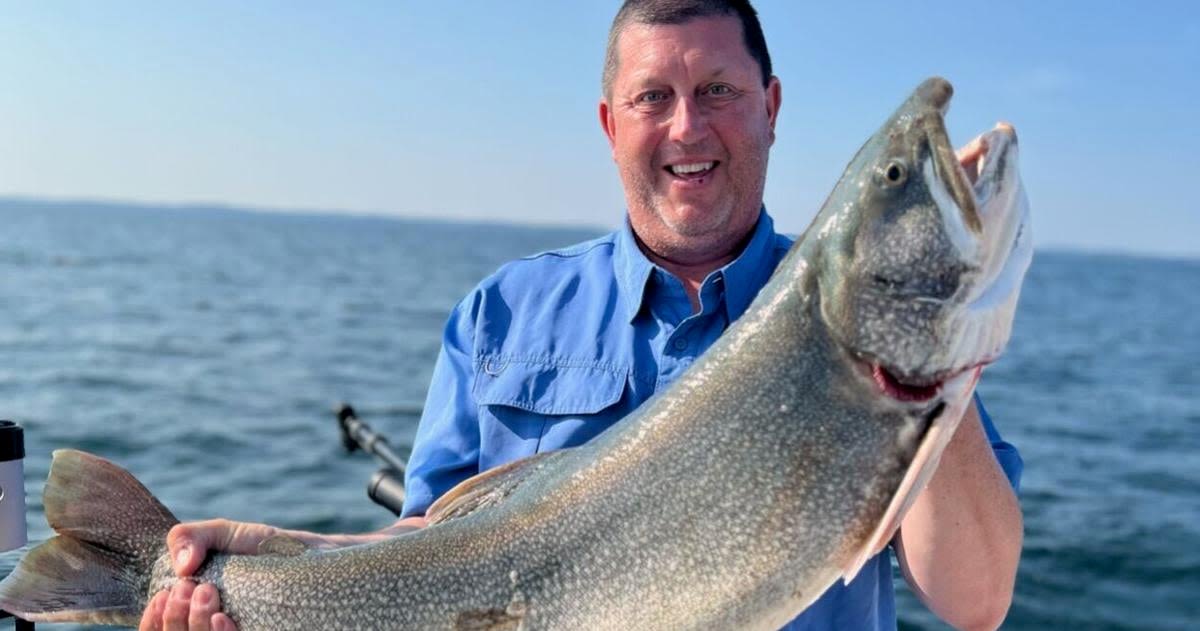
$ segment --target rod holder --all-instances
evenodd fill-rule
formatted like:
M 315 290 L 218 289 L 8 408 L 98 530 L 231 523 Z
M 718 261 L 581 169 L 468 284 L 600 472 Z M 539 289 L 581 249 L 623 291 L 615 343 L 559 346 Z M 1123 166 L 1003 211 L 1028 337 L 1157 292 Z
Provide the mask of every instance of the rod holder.
M 23 462 L 25 456 L 23 428 L 15 422 L 7 420 L 0 420 L 0 552 L 6 552 L 20 548 L 27 544 L 26 513 Z M 17 618 L 6 612 L 0 610 L 0 619 L 13 617 L 15 621 L 15 631 L 31 631 L 35 629 L 34 623 Z

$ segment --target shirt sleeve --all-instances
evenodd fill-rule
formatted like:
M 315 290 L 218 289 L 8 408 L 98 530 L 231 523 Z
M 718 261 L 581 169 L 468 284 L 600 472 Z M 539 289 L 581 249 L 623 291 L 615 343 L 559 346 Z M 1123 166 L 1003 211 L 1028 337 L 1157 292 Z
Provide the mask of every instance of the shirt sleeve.
M 1003 440 L 1000 436 L 983 404 L 977 391 L 974 396 L 984 430 L 999 464 L 1007 477 L 1014 490 L 1019 491 L 1021 475 L 1023 471 L 1023 460 L 1015 446 Z
M 478 473 L 480 448 L 477 407 L 471 395 L 474 372 L 473 358 L 474 336 L 473 298 L 469 297 L 453 309 L 443 333 L 443 340 L 406 470 L 405 483 L 405 499 L 401 517 L 423 515 L 434 500 L 460 482 Z

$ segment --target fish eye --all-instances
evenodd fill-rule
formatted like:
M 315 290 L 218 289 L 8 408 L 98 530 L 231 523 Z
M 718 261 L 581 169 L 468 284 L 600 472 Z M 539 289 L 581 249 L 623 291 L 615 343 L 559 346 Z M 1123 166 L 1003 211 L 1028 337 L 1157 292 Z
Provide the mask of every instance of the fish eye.
M 908 174 L 906 165 L 902 162 L 898 160 L 893 160 L 882 169 L 882 173 L 885 184 L 889 186 L 901 186 L 907 179 Z

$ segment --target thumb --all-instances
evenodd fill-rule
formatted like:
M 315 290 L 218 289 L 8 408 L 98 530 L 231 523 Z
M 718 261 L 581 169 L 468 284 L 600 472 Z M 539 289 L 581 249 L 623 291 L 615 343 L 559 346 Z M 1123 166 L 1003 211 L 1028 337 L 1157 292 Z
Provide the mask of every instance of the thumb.
M 177 524 L 167 534 L 167 545 L 176 574 L 181 577 L 189 577 L 197 571 L 207 556 L 209 552 L 224 552 L 238 554 L 255 554 L 261 542 L 276 533 L 276 529 L 268 525 L 238 522 L 222 519 Z

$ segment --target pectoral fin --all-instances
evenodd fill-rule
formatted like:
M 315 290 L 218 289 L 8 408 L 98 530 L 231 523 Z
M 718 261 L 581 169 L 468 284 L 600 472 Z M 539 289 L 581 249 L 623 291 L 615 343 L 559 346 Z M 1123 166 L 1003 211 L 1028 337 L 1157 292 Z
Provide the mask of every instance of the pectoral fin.
M 923 490 L 937 468 L 942 454 L 955 432 L 967 406 L 973 403 L 972 394 L 978 375 L 978 370 L 971 377 L 970 386 L 961 400 L 949 402 L 940 414 L 934 419 L 876 529 L 847 565 L 843 567 L 842 580 L 847 584 L 854 579 L 865 564 L 882 550 L 896 533 L 904 516 Z
M 521 485 L 529 475 L 563 454 L 566 449 L 533 455 L 498 467 L 472 477 L 457 485 L 432 504 L 425 515 L 428 525 L 432 525 L 467 515 L 479 509 L 496 505 L 502 501 Z

